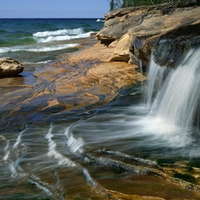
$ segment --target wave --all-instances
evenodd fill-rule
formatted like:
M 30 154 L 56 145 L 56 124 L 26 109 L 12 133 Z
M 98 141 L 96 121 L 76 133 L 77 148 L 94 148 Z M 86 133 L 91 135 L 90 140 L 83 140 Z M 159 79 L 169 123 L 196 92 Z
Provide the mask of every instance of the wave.
M 20 37 L 15 35 L 14 37 L 14 35 L 10 38 L 8 37 L 9 38 L 5 39 L 6 37 L 1 37 L 0 35 L 0 45 L 1 47 L 10 46 L 15 46 L 26 45 L 37 44 L 37 43 L 33 37 L 32 36 L 30 37 L 31 36 L 25 37 Z M 1 36 L 1 32 L 0 34 Z
M 46 60 L 46 61 L 32 62 L 22 62 L 23 65 L 35 65 L 42 64 L 40 65 L 46 64 L 50 62 L 52 62 L 52 60 Z
M 77 35 L 72 36 L 68 35 L 62 36 L 50 36 L 46 38 L 41 38 L 35 40 L 39 43 L 45 43 L 59 41 L 69 40 L 73 39 L 86 38 L 90 37 L 93 32 L 87 32 L 89 33 L 85 33 Z
M 61 45 L 47 46 L 34 46 L 30 45 L 22 46 L 6 47 L 1 47 L 0 49 L 0 53 L 15 52 L 23 51 L 32 52 L 42 52 L 57 51 L 69 48 L 73 48 L 78 46 L 79 45 L 75 43 L 73 44 L 65 44 Z
M 93 31 L 87 32 L 83 32 L 85 31 L 81 28 L 77 28 L 75 29 L 64 29 L 53 31 L 48 31 L 38 32 L 33 34 L 33 37 L 37 43 L 46 43 L 58 41 L 61 41 L 74 39 L 85 38 L 90 37 L 92 33 L 94 33 Z
M 7 33 L 7 31 L 2 29 L 0 29 L 0 33 Z
M 104 20 L 98 19 L 97 18 L 96 22 L 104 22 Z
M 84 33 L 83 29 L 81 28 L 78 28 L 74 29 L 65 29 L 54 31 L 48 31 L 38 32 L 33 34 L 34 37 L 46 37 L 53 36 L 64 35 L 68 34 L 71 35 L 75 35 Z

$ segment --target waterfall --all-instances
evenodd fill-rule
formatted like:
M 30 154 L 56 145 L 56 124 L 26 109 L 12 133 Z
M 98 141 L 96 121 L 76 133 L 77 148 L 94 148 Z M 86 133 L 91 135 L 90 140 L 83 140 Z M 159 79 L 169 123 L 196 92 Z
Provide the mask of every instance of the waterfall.
M 160 67 L 154 63 L 153 58 L 150 64 L 149 74 L 148 89 L 147 102 L 147 106 L 151 106 L 150 115 L 157 119 L 162 120 L 163 124 L 165 124 L 178 127 L 187 131 L 193 127 L 194 120 L 197 109 L 199 103 L 200 95 L 200 48 L 191 48 L 185 52 L 178 63 L 174 69 L 169 69 L 166 67 Z M 156 95 L 153 95 L 156 89 Z
M 160 67 L 159 65 L 154 62 L 153 56 L 151 56 L 150 63 L 150 65 L 148 75 L 148 79 L 147 83 L 148 87 L 147 96 L 147 106 L 150 107 L 151 107 L 155 95 L 155 91 L 158 91 L 160 88 L 164 80 L 165 75 L 168 73 L 169 69 L 166 67 Z

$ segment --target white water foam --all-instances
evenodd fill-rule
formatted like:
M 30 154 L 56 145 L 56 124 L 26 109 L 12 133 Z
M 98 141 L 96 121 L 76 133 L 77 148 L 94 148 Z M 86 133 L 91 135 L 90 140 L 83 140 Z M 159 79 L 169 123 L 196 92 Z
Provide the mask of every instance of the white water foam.
M 192 127 L 195 113 L 200 97 L 200 89 L 199 91 L 200 83 L 200 62 L 199 58 L 200 54 L 200 49 L 191 49 L 184 55 L 185 57 L 177 67 L 175 71 L 170 73 L 167 79 L 164 83 L 162 88 L 158 94 L 156 98 L 156 104 L 154 110 L 155 116 L 161 118 L 170 124 L 184 128 L 188 129 Z
M 16 170 L 16 166 L 15 168 L 14 162 L 11 162 L 9 166 L 9 168 L 11 172 L 11 176 L 12 178 L 16 178 L 18 175 L 17 171 Z
M 52 60 L 45 60 L 47 61 L 33 62 L 22 62 L 23 65 L 35 65 L 42 64 L 40 65 L 46 64 L 50 62 L 52 62 Z
M 6 146 L 4 149 L 5 154 L 4 155 L 3 159 L 6 164 L 8 159 L 9 158 L 10 152 L 9 148 L 10 144 L 10 143 L 9 139 L 8 141 L 7 139 L 6 143 L 7 141 Z
M 74 29 L 63 29 L 55 31 L 48 31 L 38 32 L 33 34 L 34 37 L 47 37 L 52 36 L 67 35 L 76 35 L 84 33 L 83 29 L 81 28 L 78 28 Z
M 34 37 L 34 39 L 35 39 L 37 43 L 46 43 L 58 41 L 62 41 L 75 39 L 86 38 L 90 37 L 93 32 L 86 32 L 88 33 L 84 33 L 76 35 L 66 35 L 54 36 L 42 37 L 44 38 L 38 37 Z
M 38 183 L 38 182 L 30 180 L 31 185 L 32 184 L 35 184 L 37 188 L 41 190 L 47 194 L 48 196 L 52 196 L 53 193 L 47 188 Z
M 167 67 L 161 67 L 157 64 L 154 61 L 153 56 L 151 56 L 150 63 L 150 65 L 148 75 L 148 79 L 147 83 L 148 87 L 147 96 L 147 106 L 149 107 L 151 106 L 154 99 L 154 91 L 159 91 L 164 80 L 164 76 L 168 69 Z
M 95 181 L 91 176 L 86 168 L 83 168 L 83 173 L 87 181 L 94 187 L 96 187 L 98 185 Z
M 150 67 L 154 67 L 149 71 L 153 73 L 148 77 L 153 78 L 149 80 L 149 90 L 148 104 L 151 104 L 151 110 L 149 113 L 149 115 L 141 120 L 134 122 L 135 126 L 139 127 L 138 129 L 142 134 L 148 133 L 160 138 L 161 140 L 166 141 L 167 146 L 173 145 L 172 146 L 180 147 L 188 145 L 192 143 L 194 139 L 190 136 L 193 129 L 193 125 L 195 114 L 198 104 L 200 97 L 200 89 L 199 91 L 200 83 L 200 62 L 199 58 L 200 54 L 200 49 L 190 49 L 185 53 L 183 58 L 180 62 L 175 69 L 171 70 L 165 80 L 163 78 L 163 74 L 166 70 L 161 67 L 157 66 L 152 62 Z M 157 78 L 162 80 L 158 83 L 158 88 L 157 95 L 153 101 L 153 94 Z
M 11 176 L 12 178 L 23 177 L 27 176 L 27 175 L 20 166 L 19 164 L 21 160 L 21 158 L 19 156 L 19 152 L 18 148 L 20 143 L 21 143 L 22 139 L 22 137 L 23 133 L 27 130 L 27 126 L 24 130 L 19 133 L 15 142 L 10 149 L 10 142 L 8 139 L 7 142 L 5 149 L 4 147 L 5 154 L 3 158 L 4 162 L 9 166 L 10 173 L 11 171 Z M 15 156 L 15 160 L 13 162 L 13 157 L 9 158 L 9 157 L 12 153 L 12 157 L 14 152 Z M 24 146 L 23 145 L 23 144 L 20 145 Z
M 44 52 L 57 51 L 69 48 L 73 48 L 78 46 L 78 44 L 76 43 L 72 44 L 66 44 L 60 45 L 48 46 L 44 46 L 28 45 L 21 46 L 7 47 L 1 47 L 0 49 L 0 53 L 1 53 L 16 52 L 24 51 L 31 52 Z
M 20 132 L 16 140 L 16 141 L 13 146 L 13 149 L 16 149 L 20 143 L 21 141 L 22 134 L 26 131 L 27 128 L 24 129 L 24 130 Z
M 72 153 L 77 154 L 77 153 L 79 154 L 83 153 L 83 150 L 84 142 L 82 138 L 77 138 L 79 139 L 74 138 L 73 134 L 72 133 L 71 131 L 70 133 L 70 127 L 69 127 L 65 130 L 64 134 L 67 138 L 67 144 L 69 148 Z
M 37 43 L 46 43 L 58 41 L 70 40 L 72 39 L 85 38 L 90 37 L 93 32 L 92 31 L 90 32 L 85 33 L 83 29 L 81 28 L 78 28 L 74 29 L 64 29 L 53 31 L 48 31 L 38 32 L 33 34 L 33 37 Z
M 57 144 L 52 140 L 53 136 L 52 132 L 53 128 L 52 124 L 51 123 L 50 128 L 48 132 L 45 136 L 45 137 L 48 141 L 48 152 L 47 154 L 49 158 L 53 158 L 57 160 L 58 160 L 58 164 L 61 165 L 65 165 L 69 167 L 75 167 L 76 165 L 75 163 L 66 157 L 61 154 L 57 151 L 56 152 L 56 148 Z
M 104 22 L 104 20 L 98 19 L 97 18 L 96 22 Z

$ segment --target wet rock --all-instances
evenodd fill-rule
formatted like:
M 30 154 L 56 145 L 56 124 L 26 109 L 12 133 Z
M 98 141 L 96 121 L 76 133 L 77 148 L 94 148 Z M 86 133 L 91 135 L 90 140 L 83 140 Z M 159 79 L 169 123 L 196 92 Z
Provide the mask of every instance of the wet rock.
M 18 74 L 22 72 L 24 68 L 21 63 L 11 58 L 7 57 L 8 58 L 1 58 L 0 61 L 0 78 L 11 77 L 17 76 Z
M 86 111 L 90 112 L 95 108 L 104 106 L 116 97 L 120 89 L 135 85 L 145 80 L 145 77 L 136 70 L 137 66 L 129 64 L 125 62 L 98 62 L 93 52 L 97 50 L 99 46 L 96 47 L 92 47 L 76 54 L 76 53 L 71 54 L 66 62 L 64 60 L 60 61 L 54 62 L 35 72 L 34 75 L 37 79 L 37 84 L 34 85 L 32 89 L 22 96 L 20 96 L 16 92 L 14 100 L 9 101 L 4 105 L 3 110 L 0 114 L 2 118 L 0 130 L 9 129 L 8 122 L 15 126 L 23 125 L 24 122 L 33 123 L 48 122 L 57 120 L 57 119 L 73 117 L 72 112 L 77 116 L 83 115 Z M 102 48 L 102 54 L 98 50 L 98 55 L 106 55 Z M 88 59 L 91 54 L 93 59 L 96 59 L 93 61 Z M 74 67 L 68 63 L 73 63 Z
M 177 29 L 173 31 L 168 33 L 160 38 L 157 42 L 154 48 L 153 53 L 155 62 L 159 64 L 161 66 L 167 66 L 174 67 L 174 66 L 179 59 L 182 54 L 188 49 L 195 46 L 200 46 L 200 24 L 196 24 L 194 25 L 193 25 Z M 165 51 L 165 54 L 161 53 Z

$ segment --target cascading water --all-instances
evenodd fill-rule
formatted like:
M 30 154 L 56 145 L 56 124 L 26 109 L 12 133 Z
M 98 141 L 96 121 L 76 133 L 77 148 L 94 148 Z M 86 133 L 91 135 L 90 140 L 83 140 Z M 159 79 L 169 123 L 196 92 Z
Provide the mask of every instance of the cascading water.
M 195 114 L 197 113 L 197 108 L 199 103 L 200 95 L 200 62 L 199 58 L 200 54 L 200 48 L 191 48 L 183 54 L 183 55 L 175 68 L 173 69 L 165 67 L 161 67 L 153 62 L 153 58 L 150 64 L 148 84 L 147 101 L 147 105 L 150 109 L 149 116 L 147 117 L 150 121 L 153 131 L 158 131 L 162 134 L 171 133 L 169 134 L 179 135 L 184 140 L 182 145 L 191 141 L 188 140 L 188 133 L 192 131 L 194 123 Z M 157 91 L 156 95 L 153 94 Z
M 135 195 L 144 196 L 150 196 L 150 199 L 197 199 L 191 191 L 184 189 L 187 187 L 192 189 L 190 184 L 184 181 L 182 189 L 176 187 L 178 180 L 173 176 L 176 172 L 176 166 L 179 166 L 178 172 L 188 169 L 187 160 L 197 159 L 199 164 L 200 150 L 199 140 L 194 140 L 194 135 L 199 134 L 193 130 L 193 124 L 197 109 L 200 95 L 199 61 L 200 49 L 194 48 L 185 53 L 183 58 L 175 68 L 161 67 L 151 60 L 149 72 L 147 102 L 145 106 L 139 102 L 142 92 L 141 87 L 133 88 L 133 92 L 116 99 L 107 106 L 91 113 L 85 111 L 80 119 L 75 120 L 73 114 L 71 119 L 63 118 L 63 114 L 57 116 L 57 121 L 47 124 L 38 123 L 29 124 L 22 130 L 9 131 L 0 137 L 0 171 L 1 175 L 0 188 L 0 199 L 14 199 L 18 200 L 37 199 L 97 199 L 101 200 L 110 199 L 123 199 L 122 195 L 128 199 L 127 194 L 132 194 L 131 200 Z M 200 176 L 199 168 L 193 168 L 197 182 Z M 164 159 L 164 170 L 158 163 Z M 169 163 L 169 174 L 166 169 Z M 170 163 L 176 164 L 171 168 Z M 180 167 L 176 162 L 181 162 Z
M 155 108 L 156 112 L 156 116 L 160 116 L 167 121 L 176 125 L 187 128 L 191 128 L 193 124 L 194 116 L 197 107 L 199 102 L 200 92 L 200 62 L 199 57 L 200 53 L 200 49 L 191 49 L 186 53 L 185 57 L 174 72 L 170 73 L 168 80 L 164 84 L 162 88 L 157 97 L 160 104 Z
M 167 67 L 161 67 L 153 61 L 153 55 L 150 61 L 150 64 L 148 76 L 148 80 L 147 85 L 148 85 L 147 96 L 147 107 L 151 107 L 154 99 L 155 94 L 154 93 L 160 89 L 161 85 L 163 82 L 165 75 L 169 70 Z

